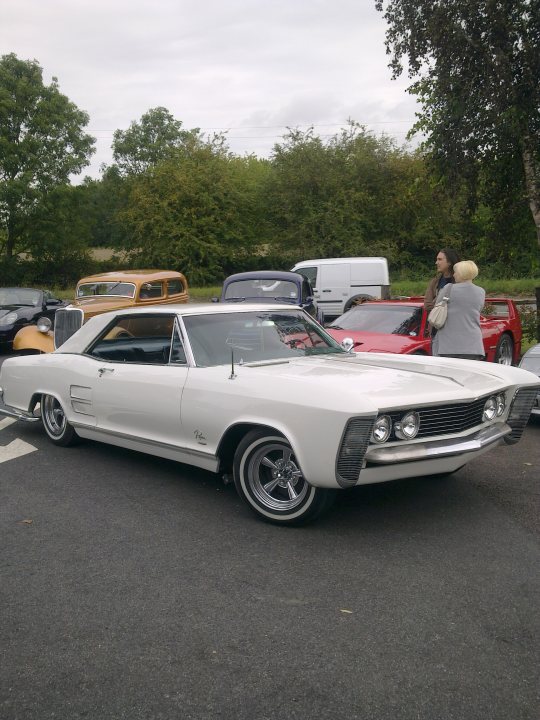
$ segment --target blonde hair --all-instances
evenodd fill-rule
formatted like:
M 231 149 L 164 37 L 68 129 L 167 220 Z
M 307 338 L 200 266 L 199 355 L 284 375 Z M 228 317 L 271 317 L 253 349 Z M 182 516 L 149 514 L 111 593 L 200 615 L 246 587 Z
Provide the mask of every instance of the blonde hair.
M 477 265 L 473 261 L 469 260 L 465 260 L 459 262 L 454 265 L 454 277 L 458 278 L 462 281 L 471 281 L 477 277 L 479 271 Z

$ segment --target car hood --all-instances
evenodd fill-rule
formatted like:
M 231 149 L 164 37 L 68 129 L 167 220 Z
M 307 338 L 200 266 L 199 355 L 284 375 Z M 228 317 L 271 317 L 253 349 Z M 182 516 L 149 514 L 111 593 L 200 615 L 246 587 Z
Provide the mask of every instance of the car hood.
M 348 355 L 300 358 L 282 362 L 249 364 L 241 368 L 243 377 L 247 377 L 243 370 L 252 372 L 257 385 L 271 388 L 273 397 L 278 389 L 290 398 L 299 393 L 305 397 L 305 384 L 313 385 L 310 396 L 315 404 L 340 406 L 354 411 L 354 407 L 392 407 L 415 406 L 472 399 L 495 392 L 518 383 L 532 384 L 539 382 L 534 375 L 515 368 L 481 362 L 416 356 L 363 353 L 352 353 Z
M 24 306 L 16 305 L 3 305 L 1 306 L 0 307 L 0 317 L 2 317 L 10 313 L 11 312 L 18 311 Z
M 368 332 L 358 332 L 329 328 L 325 330 L 340 343 L 347 337 L 352 338 L 355 343 L 354 349 L 358 352 L 378 352 L 403 353 L 418 346 L 419 342 L 423 339 L 416 336 L 409 336 Z

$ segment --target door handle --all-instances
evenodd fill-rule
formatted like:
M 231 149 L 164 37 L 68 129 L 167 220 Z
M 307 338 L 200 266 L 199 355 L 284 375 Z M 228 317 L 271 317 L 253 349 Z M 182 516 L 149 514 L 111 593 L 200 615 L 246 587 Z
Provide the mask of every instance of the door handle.
M 102 367 L 104 368 L 99 368 L 98 373 L 100 378 L 103 374 L 107 372 L 112 373 L 114 372 L 114 368 L 108 368 Z
M 323 289 L 322 292 L 327 292 L 325 293 L 331 292 L 331 289 Z

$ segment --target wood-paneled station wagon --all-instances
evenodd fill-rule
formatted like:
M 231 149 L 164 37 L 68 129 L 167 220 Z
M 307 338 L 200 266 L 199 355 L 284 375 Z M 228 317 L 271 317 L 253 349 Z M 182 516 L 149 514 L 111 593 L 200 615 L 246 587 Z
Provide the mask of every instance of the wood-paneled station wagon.
M 515 444 L 522 435 L 540 384 L 538 376 L 515 367 L 453 359 L 347 351 L 302 309 L 285 305 L 243 304 L 194 305 L 190 304 L 116 310 L 90 319 L 54 353 L 6 359 L 0 370 L 0 413 L 28 421 L 41 421 L 51 442 L 66 447 L 85 437 L 183 462 L 234 478 L 238 493 L 259 517 L 280 524 L 297 524 L 316 517 L 329 507 L 336 489 L 417 476 L 451 473 L 503 441 Z
M 150 270 L 133 270 L 131 271 L 111 272 L 85 277 L 79 281 L 76 288 L 75 299 L 63 312 L 57 312 L 54 319 L 54 325 L 45 318 L 39 319 L 35 327 L 24 328 L 16 334 L 13 344 L 13 349 L 18 352 L 35 353 L 51 352 L 63 343 L 91 317 L 108 311 L 136 306 L 144 307 L 157 304 L 188 303 L 188 282 L 182 273 L 174 271 Z

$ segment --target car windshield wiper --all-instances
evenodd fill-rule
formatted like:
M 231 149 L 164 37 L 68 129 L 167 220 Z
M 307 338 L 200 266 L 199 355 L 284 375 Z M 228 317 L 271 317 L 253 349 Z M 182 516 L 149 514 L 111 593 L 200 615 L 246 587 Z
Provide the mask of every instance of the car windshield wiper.
M 292 298 L 284 296 L 274 296 L 273 299 L 277 301 L 279 300 L 291 303 L 295 303 L 296 299 L 297 298 Z
M 226 301 L 235 302 L 241 302 L 246 300 L 246 297 L 236 296 L 232 296 L 234 297 L 226 297 L 225 299 Z
M 333 324 L 332 324 L 328 326 L 329 328 L 342 330 L 344 329 L 340 326 Z

